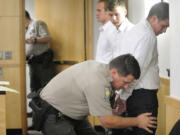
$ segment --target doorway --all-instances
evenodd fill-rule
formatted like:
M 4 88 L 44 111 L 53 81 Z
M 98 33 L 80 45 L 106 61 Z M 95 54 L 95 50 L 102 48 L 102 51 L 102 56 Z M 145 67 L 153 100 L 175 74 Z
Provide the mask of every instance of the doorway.
M 65 69 L 74 64 L 93 58 L 92 29 L 92 0 L 37 0 L 39 1 L 31 0 L 26 0 L 25 3 L 25 9 L 29 11 L 30 14 L 33 19 L 39 19 L 44 21 L 48 25 L 48 29 L 52 38 L 50 45 L 54 53 L 54 61 L 57 65 L 56 64 L 57 70 L 57 72 L 60 72 Z M 29 85 L 28 68 L 26 68 L 26 76 L 27 74 L 26 81 L 26 93 L 28 94 L 30 91 Z M 31 112 L 31 110 L 28 106 L 28 102 L 27 104 L 27 112 Z M 27 126 L 30 126 L 32 122 L 28 122 L 31 123 Z M 27 101 L 29 101 L 28 98 Z

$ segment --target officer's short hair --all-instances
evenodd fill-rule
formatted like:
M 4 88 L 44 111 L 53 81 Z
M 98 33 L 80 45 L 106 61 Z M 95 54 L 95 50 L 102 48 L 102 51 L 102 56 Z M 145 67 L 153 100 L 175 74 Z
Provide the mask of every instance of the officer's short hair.
M 99 3 L 103 2 L 104 4 L 104 8 L 106 12 L 108 10 L 107 6 L 108 8 L 109 0 L 98 0 L 98 4 Z
M 125 55 L 121 55 L 110 61 L 109 66 L 110 69 L 113 69 L 114 68 L 118 70 L 119 75 L 126 77 L 128 75 L 132 75 L 135 79 L 139 79 L 141 73 L 140 68 L 140 67 L 137 60 L 136 61 L 135 57 L 130 54 L 123 54 Z
M 126 2 L 125 0 L 110 0 L 107 8 L 108 8 L 109 11 L 114 11 L 116 7 L 124 7 L 122 8 L 127 9 Z
M 160 21 L 163 20 L 164 20 L 168 19 L 169 21 L 169 4 L 165 2 L 160 2 L 158 3 L 153 6 L 152 7 L 150 10 L 147 18 L 151 18 L 153 16 L 157 16 Z
M 25 10 L 25 17 L 30 20 L 31 20 L 31 18 L 29 12 Z

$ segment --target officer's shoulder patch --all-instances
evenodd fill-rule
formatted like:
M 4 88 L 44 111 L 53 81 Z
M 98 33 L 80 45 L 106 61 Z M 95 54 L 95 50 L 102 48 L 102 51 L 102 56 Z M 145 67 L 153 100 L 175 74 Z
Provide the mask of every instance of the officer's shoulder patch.
M 104 90 L 104 99 L 109 101 L 111 90 L 111 88 L 109 87 L 105 87 Z

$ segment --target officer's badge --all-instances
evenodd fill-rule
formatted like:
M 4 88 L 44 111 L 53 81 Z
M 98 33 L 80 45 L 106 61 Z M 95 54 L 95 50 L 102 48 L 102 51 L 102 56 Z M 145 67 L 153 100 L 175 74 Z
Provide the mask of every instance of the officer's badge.
M 109 101 L 111 90 L 111 88 L 107 87 L 105 87 L 104 90 L 104 99 L 108 101 Z

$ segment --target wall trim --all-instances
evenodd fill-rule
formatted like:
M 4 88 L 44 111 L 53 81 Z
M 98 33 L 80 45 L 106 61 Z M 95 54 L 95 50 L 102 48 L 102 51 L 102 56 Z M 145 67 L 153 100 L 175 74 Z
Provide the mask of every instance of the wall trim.
M 6 130 L 7 134 L 8 135 L 22 135 L 22 129 L 21 128 L 19 129 L 8 129 Z
M 0 91 L 0 95 L 5 95 L 6 93 L 6 91 Z

